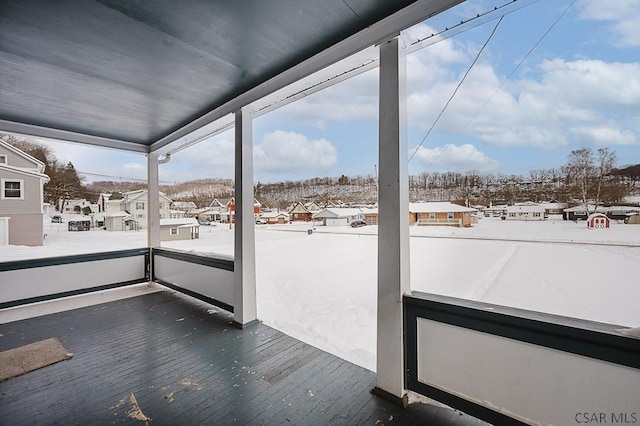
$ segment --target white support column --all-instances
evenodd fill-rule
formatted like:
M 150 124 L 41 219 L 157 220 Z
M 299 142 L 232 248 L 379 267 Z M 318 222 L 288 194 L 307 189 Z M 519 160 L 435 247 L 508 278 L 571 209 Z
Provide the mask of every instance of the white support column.
M 255 226 L 254 211 L 253 162 L 252 111 L 245 109 L 241 109 L 235 113 L 235 186 L 234 275 L 234 321 L 241 326 L 245 325 L 257 319 L 256 294 L 255 249 Z
M 158 154 L 147 154 L 148 163 L 147 167 L 148 171 L 148 205 L 146 206 L 147 210 L 147 233 L 148 247 L 152 248 L 156 247 L 160 247 L 160 235 L 159 212 L 160 207 L 159 196 L 159 181 L 158 158 Z
M 403 316 L 402 297 L 404 293 L 409 291 L 409 252 L 408 169 L 406 126 L 405 51 L 401 39 L 397 37 L 380 45 L 379 104 L 379 201 L 378 248 L 378 298 L 377 321 L 377 368 L 375 393 L 405 402 L 403 343 Z

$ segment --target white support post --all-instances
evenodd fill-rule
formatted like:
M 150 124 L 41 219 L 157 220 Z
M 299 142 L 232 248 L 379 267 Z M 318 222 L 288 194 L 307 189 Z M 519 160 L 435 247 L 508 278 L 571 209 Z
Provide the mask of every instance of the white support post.
M 406 128 L 405 51 L 400 38 L 396 37 L 380 45 L 379 103 L 379 201 L 378 248 L 378 297 L 377 320 L 377 369 L 375 394 L 388 397 L 406 405 L 406 393 L 404 383 L 403 331 L 403 312 L 402 297 L 404 293 L 409 291 L 409 251 L 408 170 Z
M 254 206 L 252 116 L 252 111 L 242 108 L 235 113 L 235 204 L 234 257 L 234 322 L 242 327 L 257 319 L 256 291 L 255 252 L 255 229 Z
M 148 196 L 147 215 L 147 233 L 148 247 L 152 248 L 156 247 L 160 247 L 160 237 L 159 210 L 160 210 L 158 156 L 157 154 L 148 154 L 147 157 L 148 163 L 147 167 L 148 175 Z

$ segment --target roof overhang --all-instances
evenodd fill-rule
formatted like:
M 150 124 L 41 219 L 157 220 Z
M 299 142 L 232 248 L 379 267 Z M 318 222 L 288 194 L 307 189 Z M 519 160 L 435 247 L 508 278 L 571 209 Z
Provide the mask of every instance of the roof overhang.
M 0 20 L 0 131 L 144 153 L 170 151 L 169 145 L 185 146 L 233 125 L 228 115 L 247 107 L 265 113 L 279 103 L 268 97 L 319 70 L 396 35 L 401 31 L 463 1 L 459 0 L 309 0 L 294 2 L 279 0 L 242 2 L 189 0 L 177 3 L 146 0 L 131 2 L 124 0 L 86 0 L 82 2 L 61 3 L 44 0 L 10 0 L 3 2 Z M 292 99 L 299 88 L 293 88 L 291 93 L 280 93 L 275 100 Z

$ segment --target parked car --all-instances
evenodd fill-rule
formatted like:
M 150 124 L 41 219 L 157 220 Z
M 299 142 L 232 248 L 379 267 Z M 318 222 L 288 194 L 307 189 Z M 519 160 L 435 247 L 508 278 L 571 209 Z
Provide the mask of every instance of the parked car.
M 198 223 L 201 225 L 211 225 L 211 221 L 207 220 L 198 220 Z
M 54 215 L 53 217 L 52 215 L 51 222 L 54 223 L 63 223 L 63 221 L 62 217 L 58 215 Z
M 356 220 L 352 222 L 351 223 L 351 227 L 361 227 L 366 225 L 366 222 L 362 220 Z
M 258 220 L 257 218 L 255 223 L 259 225 L 266 224 L 268 223 L 266 219 L 259 218 Z

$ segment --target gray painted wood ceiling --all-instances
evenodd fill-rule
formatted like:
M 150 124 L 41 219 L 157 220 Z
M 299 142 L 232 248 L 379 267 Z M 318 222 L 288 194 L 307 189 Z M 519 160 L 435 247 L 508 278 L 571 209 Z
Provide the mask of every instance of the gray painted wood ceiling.
M 148 147 L 201 117 L 336 44 L 364 30 L 412 4 L 415 0 L 269 0 L 0 0 L 0 130 L 33 126 L 129 143 Z

